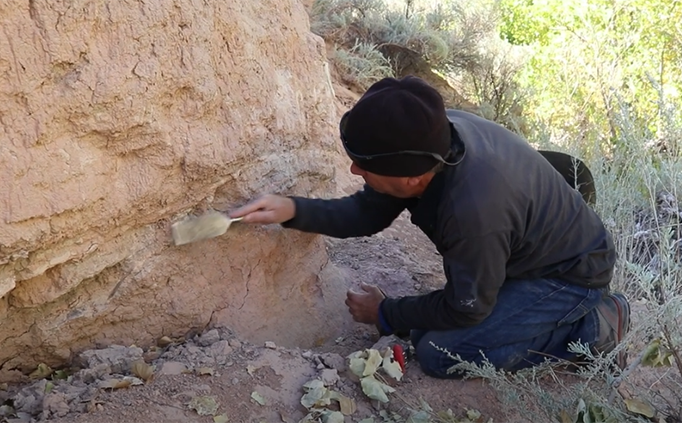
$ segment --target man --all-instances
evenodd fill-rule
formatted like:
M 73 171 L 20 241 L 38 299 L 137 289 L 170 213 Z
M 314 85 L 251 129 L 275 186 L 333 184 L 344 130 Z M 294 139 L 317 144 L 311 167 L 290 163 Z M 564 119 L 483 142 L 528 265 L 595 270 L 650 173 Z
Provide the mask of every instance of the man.
M 379 288 L 362 283 L 363 293 L 348 291 L 346 303 L 355 321 L 377 325 L 382 334 L 409 332 L 419 363 L 426 374 L 443 379 L 460 376 L 447 370 L 456 363 L 431 343 L 465 360 L 480 363 L 484 356 L 498 368 L 514 371 L 550 359 L 577 360 L 567 349 L 569 342 L 588 343 L 595 352 L 611 352 L 629 327 L 629 305 L 623 294 L 608 294 L 616 256 L 613 240 L 596 214 L 546 159 L 519 137 L 495 123 L 461 111 L 446 110 L 440 93 L 415 76 L 399 79 L 387 78 L 373 84 L 341 121 L 340 136 L 351 163 L 350 171 L 366 180 L 364 189 L 348 197 L 328 200 L 266 195 L 231 213 L 232 218 L 243 216 L 245 222 L 265 224 L 280 223 L 285 227 L 339 238 L 369 236 L 384 230 L 405 208 L 411 212 L 411 221 L 429 237 L 442 256 L 446 284 L 443 288 L 424 295 L 387 299 Z M 618 366 L 625 367 L 623 354 L 617 360 Z

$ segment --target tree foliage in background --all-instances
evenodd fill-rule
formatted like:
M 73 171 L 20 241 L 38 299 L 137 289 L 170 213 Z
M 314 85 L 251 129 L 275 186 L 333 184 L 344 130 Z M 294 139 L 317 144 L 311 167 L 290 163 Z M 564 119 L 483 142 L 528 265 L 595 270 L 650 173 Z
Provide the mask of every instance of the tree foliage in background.
M 332 58 L 346 82 L 364 89 L 384 76 L 396 76 L 424 70 L 414 66 L 414 56 L 425 62 L 429 76 L 451 81 L 456 92 L 465 96 L 467 101 L 479 105 L 479 114 L 519 132 L 523 132 L 523 126 L 519 119 L 522 112 L 520 91 L 513 77 L 521 64 L 518 56 L 498 35 L 498 9 L 493 1 L 473 3 L 457 0 L 317 0 L 313 5 L 311 13 L 311 30 L 337 47 Z
M 528 47 L 531 52 L 531 60 L 518 76 L 521 85 L 532 90 L 525 109 L 532 120 L 539 121 L 565 136 L 570 134 L 597 148 L 600 154 L 610 154 L 613 148 L 621 148 L 623 136 L 630 136 L 619 132 L 620 127 L 615 120 L 622 110 L 635 123 L 630 128 L 646 138 L 657 138 L 669 149 L 676 149 L 670 136 L 670 130 L 682 116 L 680 107 L 664 110 L 663 105 L 679 104 L 682 99 L 682 17 L 682 3 L 678 0 L 592 0 L 588 2 L 575 0 L 500 0 L 501 17 L 500 36 L 511 44 Z

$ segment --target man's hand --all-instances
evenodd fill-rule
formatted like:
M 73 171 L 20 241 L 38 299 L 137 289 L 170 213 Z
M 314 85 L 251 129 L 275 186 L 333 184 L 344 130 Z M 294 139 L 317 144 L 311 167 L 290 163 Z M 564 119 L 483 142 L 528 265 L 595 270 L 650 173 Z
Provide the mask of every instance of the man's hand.
M 228 214 L 231 218 L 244 217 L 243 222 L 247 223 L 266 224 L 275 224 L 284 222 L 292 219 L 295 215 L 295 204 L 293 200 L 283 196 L 269 194 L 261 197 Z
M 364 293 L 360 293 L 349 290 L 347 293 L 347 298 L 345 302 L 349 309 L 350 314 L 352 315 L 355 321 L 370 324 L 379 324 L 379 317 L 378 312 L 380 303 L 385 297 L 379 288 L 375 286 L 369 285 L 363 283 L 361 287 Z

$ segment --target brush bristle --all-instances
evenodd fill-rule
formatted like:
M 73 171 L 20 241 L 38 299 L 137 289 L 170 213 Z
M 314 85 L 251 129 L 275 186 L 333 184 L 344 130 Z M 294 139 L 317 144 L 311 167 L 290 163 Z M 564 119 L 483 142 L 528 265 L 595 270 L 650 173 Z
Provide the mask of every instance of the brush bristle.
M 212 212 L 199 217 L 190 218 L 184 221 L 178 222 L 172 225 L 172 234 L 175 245 L 181 245 L 205 239 L 216 237 L 224 234 L 231 224 L 231 219 L 219 212 Z

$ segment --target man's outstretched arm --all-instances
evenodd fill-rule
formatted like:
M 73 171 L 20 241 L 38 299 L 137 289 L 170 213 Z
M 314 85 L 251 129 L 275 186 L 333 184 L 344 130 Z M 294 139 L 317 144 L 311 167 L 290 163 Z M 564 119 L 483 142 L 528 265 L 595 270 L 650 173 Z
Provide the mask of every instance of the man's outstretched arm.
M 339 238 L 369 236 L 379 232 L 389 226 L 407 206 L 407 200 L 379 193 L 365 184 L 364 189 L 346 197 L 334 199 L 316 199 L 293 196 L 287 197 L 272 195 L 267 195 L 255 200 L 230 214 L 231 217 L 244 217 L 244 222 L 265 224 L 278 223 L 285 227 L 307 232 L 317 233 Z

